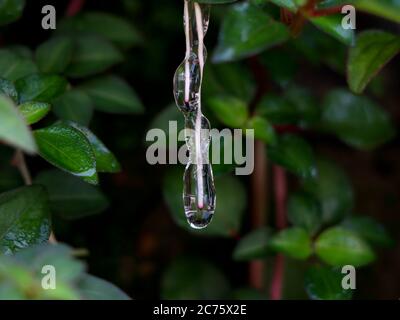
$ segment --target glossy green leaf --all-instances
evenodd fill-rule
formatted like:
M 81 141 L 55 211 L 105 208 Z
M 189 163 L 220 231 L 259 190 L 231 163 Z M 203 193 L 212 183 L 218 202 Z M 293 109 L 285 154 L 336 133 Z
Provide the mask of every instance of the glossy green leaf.
M 26 57 L 22 57 L 18 55 L 12 51 L 7 49 L 0 49 L 0 76 L 9 80 L 14 81 L 20 78 L 36 73 L 38 70 L 36 66 L 32 60 Z
M 352 290 L 343 289 L 342 284 L 342 280 L 344 275 L 337 270 L 322 266 L 315 266 L 308 269 L 305 279 L 305 288 L 311 300 L 347 300 L 351 299 L 352 295 Z
M 27 152 L 32 153 L 36 152 L 37 148 L 31 132 L 25 121 L 23 117 L 18 111 L 16 107 L 12 101 L 8 98 L 0 94 L 0 140 L 5 141 L 6 143 L 22 149 Z
M 248 113 L 247 106 L 245 102 L 237 98 L 230 96 L 216 96 L 207 100 L 208 104 L 215 114 L 220 121 L 224 124 L 231 127 L 236 128 L 241 128 L 246 122 L 248 117 Z
M 20 103 L 31 101 L 50 102 L 57 97 L 63 93 L 66 89 L 68 84 L 65 78 L 61 77 L 57 75 L 53 75 L 33 74 L 20 79 L 16 81 L 16 87 L 19 94 Z
M 35 179 L 35 183 L 46 187 L 49 197 L 51 211 L 66 219 L 76 219 L 100 213 L 104 211 L 108 207 L 109 203 L 106 197 L 99 189 L 84 182 L 80 179 L 69 174 L 55 169 L 41 172 Z
M 391 139 L 395 135 L 395 131 L 389 115 L 372 101 L 365 97 L 357 96 L 345 90 L 339 89 L 331 91 L 326 97 L 323 104 L 322 121 L 323 128 L 335 134 L 348 144 L 359 149 L 368 150 L 375 148 Z
M 123 79 L 116 76 L 106 76 L 89 81 L 82 86 L 82 89 L 87 92 L 93 101 L 97 110 L 110 113 L 134 113 L 134 114 L 143 112 L 143 106 L 134 90 Z
M 218 202 L 212 222 L 207 228 L 200 230 L 195 230 L 190 227 L 185 217 L 182 198 L 182 179 L 184 171 L 182 167 L 169 169 L 164 177 L 163 188 L 163 195 L 166 202 L 176 223 L 188 231 L 199 235 L 212 236 L 231 237 L 237 234 L 240 228 L 242 218 L 246 205 L 246 192 L 243 186 L 237 178 L 227 175 L 219 176 L 215 177 L 216 188 L 218 192 L 217 196 Z M 235 197 L 231 198 L 234 193 Z
M 375 255 L 370 246 L 355 233 L 352 232 L 341 227 L 333 227 L 323 232 L 318 238 L 315 243 L 316 254 L 325 262 L 331 265 L 336 266 L 352 265 L 356 267 L 367 265 L 375 259 Z
M 0 195 L 0 251 L 9 254 L 32 245 L 42 243 L 48 240 L 50 233 L 50 216 L 46 191 L 41 186 L 29 186 L 7 192 Z
M 356 0 L 355 2 L 356 8 L 376 15 L 395 22 L 400 23 L 400 2 L 397 0 Z
M 298 8 L 298 7 L 295 0 L 268 0 L 271 2 L 279 6 L 287 9 L 293 12 L 296 12 Z
M 102 72 L 122 61 L 123 57 L 122 55 L 114 45 L 108 41 L 100 37 L 83 34 L 76 38 L 75 49 L 71 62 L 66 71 L 69 76 L 75 78 L 81 78 L 97 74 Z
M 315 162 L 314 153 L 310 145 L 303 139 L 294 135 L 287 134 L 279 138 L 277 144 L 269 147 L 268 155 L 271 161 L 302 177 L 307 178 L 314 177 L 317 173 Z
M 84 91 L 76 89 L 68 91 L 58 98 L 53 102 L 53 111 L 59 119 L 76 122 L 82 125 L 88 126 L 93 115 L 93 104 L 91 99 Z
M 268 254 L 270 252 L 269 247 L 269 241 L 271 237 L 271 230 L 268 228 L 260 228 L 248 234 L 242 238 L 237 245 L 234 250 L 233 255 L 234 260 L 241 261 L 245 261 L 257 259 L 264 259 Z
M 80 295 L 82 300 L 130 300 L 129 296 L 128 296 L 121 290 L 114 285 L 104 280 L 94 276 L 90 275 L 85 275 L 79 282 L 78 286 Z
M 94 184 L 98 184 L 98 178 L 96 170 L 96 159 L 91 144 L 85 135 L 80 131 L 71 126 L 61 123 L 57 123 L 52 126 L 34 131 L 34 135 L 39 149 L 39 154 L 46 160 L 55 166 L 72 174 L 80 177 L 87 182 Z
M 80 15 L 62 21 L 57 28 L 58 31 L 72 33 L 93 33 L 101 36 L 119 46 L 123 48 L 128 48 L 141 42 L 141 37 L 138 32 L 129 21 L 119 16 L 113 14 L 102 12 L 87 12 Z
M 353 44 L 355 35 L 353 29 L 343 29 L 342 23 L 343 15 L 340 14 L 336 15 L 330 15 L 318 17 L 310 18 L 310 21 L 318 28 L 323 31 L 332 36 L 346 45 L 349 46 Z
M 42 119 L 47 115 L 51 108 L 50 104 L 41 102 L 36 102 L 30 101 L 32 102 L 26 102 L 18 106 L 18 108 L 19 112 L 23 115 L 28 125 L 34 124 Z
M 175 259 L 165 272 L 162 282 L 161 291 L 161 295 L 163 299 L 172 299 L 176 300 L 187 299 L 208 299 L 212 300 L 225 298 L 227 296 L 229 288 L 229 284 L 223 273 L 207 261 L 194 258 L 182 259 Z
M 90 143 L 91 143 L 96 160 L 96 167 L 98 172 L 109 172 L 113 173 L 118 172 L 121 170 L 120 164 L 114 155 L 104 144 L 100 139 L 87 128 L 83 126 L 76 123 L 69 122 L 68 124 L 80 131 L 84 134 Z
M 289 33 L 287 27 L 283 24 L 274 20 L 266 13 L 249 3 L 245 2 L 234 5 L 228 9 L 225 15 L 220 32 L 218 44 L 212 58 L 214 62 L 221 62 L 235 60 L 254 55 L 261 52 L 266 49 L 284 42 L 289 38 Z
M 352 216 L 347 218 L 343 221 L 342 226 L 347 229 L 358 234 L 361 237 L 366 240 L 373 245 L 377 245 L 387 247 L 391 246 L 395 243 L 393 239 L 386 230 L 383 225 L 378 222 L 371 217 L 363 216 Z
M 25 6 L 25 0 L 4 0 L 0 1 L 0 26 L 8 24 L 13 22 L 17 20 L 21 17 L 23 10 Z
M 350 49 L 347 70 L 348 83 L 351 90 L 356 93 L 362 93 L 368 84 L 393 57 L 400 52 L 400 37 L 386 32 L 373 30 L 374 31 L 366 31 L 359 34 L 356 41 L 356 45 Z
M 18 93 L 14 85 L 11 81 L 1 78 L 0 79 L 0 94 L 4 95 L 8 97 L 14 101 L 12 102 L 18 103 Z
M 276 124 L 295 123 L 298 117 L 298 113 L 294 105 L 288 101 L 285 97 L 279 96 L 275 94 L 269 93 L 263 97 L 256 107 L 257 114 L 258 114 L 266 118 L 273 123 Z
M 302 192 L 291 194 L 288 201 L 288 218 L 291 223 L 296 226 L 301 227 L 307 231 L 311 235 L 315 234 L 321 226 L 322 220 L 321 214 L 321 210 L 320 206 L 318 202 L 312 195 Z
M 322 212 L 322 221 L 325 226 L 339 221 L 352 211 L 354 204 L 354 198 L 353 189 L 350 181 L 342 169 L 332 162 L 325 159 L 317 159 L 317 166 L 318 176 L 314 179 L 305 181 L 304 188 L 307 192 L 315 196 L 318 200 L 320 204 Z
M 66 69 L 72 58 L 73 48 L 73 41 L 68 37 L 55 37 L 41 44 L 36 50 L 35 56 L 37 64 L 41 72 L 46 73 L 62 73 Z
M 284 254 L 290 257 L 303 260 L 308 258 L 312 254 L 311 239 L 307 232 L 304 229 L 296 227 L 292 227 L 279 232 L 271 238 L 270 245 L 271 248 L 276 251 Z
M 255 116 L 249 120 L 246 124 L 246 128 L 249 129 L 253 129 L 254 131 L 254 137 L 266 143 L 267 144 L 272 144 L 276 142 L 277 138 L 275 131 L 272 125 L 266 119 L 259 116 Z

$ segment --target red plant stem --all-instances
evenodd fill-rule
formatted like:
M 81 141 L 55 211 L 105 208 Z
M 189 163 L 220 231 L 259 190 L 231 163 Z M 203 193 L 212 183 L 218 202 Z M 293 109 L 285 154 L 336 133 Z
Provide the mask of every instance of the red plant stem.
M 334 14 L 341 13 L 342 7 L 343 6 L 336 6 L 338 7 L 325 8 L 327 9 L 311 10 L 308 14 L 308 15 L 314 17 L 325 16 Z
M 282 167 L 278 166 L 273 166 L 275 196 L 276 218 L 276 226 L 278 230 L 284 229 L 287 225 L 286 216 L 287 187 L 287 183 L 286 172 Z M 284 277 L 284 257 L 280 254 L 278 254 L 275 259 L 273 275 L 270 290 L 270 296 L 271 300 L 280 300 L 282 296 L 283 283 Z
M 75 15 L 80 12 L 85 2 L 85 0 L 71 0 L 68 5 L 67 9 L 66 10 L 66 16 L 71 17 Z

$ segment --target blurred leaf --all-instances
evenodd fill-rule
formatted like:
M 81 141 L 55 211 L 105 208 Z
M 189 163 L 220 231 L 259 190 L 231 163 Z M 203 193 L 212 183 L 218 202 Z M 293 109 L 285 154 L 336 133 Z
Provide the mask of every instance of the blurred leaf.
M 271 161 L 304 178 L 310 178 L 316 176 L 317 172 L 315 164 L 314 152 L 309 144 L 304 140 L 298 136 L 286 134 L 286 135 L 279 137 L 278 141 L 276 145 L 269 146 L 268 155 Z
M 21 58 L 30 59 L 28 60 L 33 60 L 33 53 L 31 49 L 28 46 L 20 44 L 14 44 L 16 45 L 11 45 L 7 47 L 8 50 L 12 52 L 17 56 Z
M 87 12 L 77 16 L 63 20 L 58 27 L 57 30 L 62 32 L 77 33 L 94 33 L 101 36 L 110 41 L 123 48 L 128 48 L 140 42 L 141 38 L 138 32 L 128 20 L 112 14 L 103 12 Z
M 195 258 L 179 259 L 175 259 L 165 272 L 162 282 L 161 295 L 163 299 L 172 299 L 176 300 L 187 299 L 201 299 L 213 300 L 226 298 L 229 290 L 229 284 L 223 273 L 214 266 L 210 264 L 206 261 Z
M 87 182 L 93 184 L 98 184 L 98 178 L 96 170 L 96 159 L 91 145 L 89 141 L 83 133 L 77 129 L 62 123 L 56 123 L 49 127 L 43 129 L 35 130 L 34 135 L 39 148 L 39 154 L 46 160 L 55 166 L 72 174 L 80 177 Z
M 4 0 L 0 1 L 0 26 L 8 24 L 13 22 L 19 19 L 22 15 L 23 10 L 25 6 L 25 0 Z
M 294 225 L 302 228 L 306 230 L 310 235 L 314 235 L 318 231 L 321 226 L 321 209 L 318 202 L 312 195 L 302 192 L 292 194 L 289 198 L 288 203 L 288 209 L 287 207 L 289 221 Z
M 265 258 L 270 251 L 269 248 L 269 241 L 271 237 L 271 229 L 264 227 L 251 232 L 242 238 L 241 238 L 239 242 L 235 248 L 233 254 L 233 259 L 239 261 L 245 261 Z
M 55 37 L 41 44 L 36 50 L 36 61 L 39 68 L 41 72 L 46 73 L 62 73 L 66 69 L 72 58 L 73 48 L 73 44 L 72 40 L 68 37 Z
M 196 0 L 195 2 L 207 4 L 221 4 L 230 3 L 238 1 L 239 0 Z
M 350 48 L 347 70 L 348 81 L 350 89 L 354 92 L 359 94 L 362 93 L 368 84 L 393 57 L 400 52 L 400 37 L 386 32 L 373 30 L 360 33 L 357 38 L 355 46 Z
M 98 172 L 109 172 L 113 173 L 118 172 L 121 170 L 120 164 L 112 152 L 106 147 L 102 141 L 87 128 L 83 126 L 76 123 L 69 122 L 69 126 L 70 125 L 84 134 L 90 143 L 91 143 L 96 160 L 96 167 Z
M 279 6 L 287 9 L 293 12 L 296 12 L 298 8 L 295 0 L 268 0 L 271 2 Z
M 0 94 L 4 95 L 8 97 L 14 101 L 12 102 L 18 103 L 18 93 L 14 85 L 11 81 L 1 78 L 0 79 Z
M 355 5 L 356 3 L 356 8 L 382 17 L 391 20 L 395 22 L 400 23 L 400 4 L 398 0 L 356 0 Z
M 29 75 L 37 72 L 38 70 L 36 66 L 32 60 L 27 58 L 21 57 L 16 54 L 10 50 L 4 49 L 0 49 L 0 76 L 9 80 L 14 81 L 18 79 Z
M 32 102 L 26 102 L 18 106 L 18 108 L 19 112 L 23 115 L 28 125 L 30 125 L 36 123 L 42 119 L 47 115 L 50 110 L 51 106 L 47 103 L 37 102 L 30 101 Z
M 49 195 L 50 205 L 51 211 L 59 215 L 65 219 L 76 219 L 103 212 L 109 205 L 108 201 L 104 194 L 99 189 L 84 182 L 80 179 L 71 175 L 55 169 L 51 170 L 43 171 L 35 178 L 35 183 L 45 186 Z
M 270 242 L 270 248 L 276 251 L 284 254 L 290 257 L 297 259 L 303 260 L 308 258 L 312 253 L 311 241 L 310 237 L 304 229 L 296 227 L 292 227 L 284 230 L 280 232 L 273 236 Z
M 65 78 L 55 75 L 51 75 L 33 74 L 20 79 L 16 81 L 16 87 L 19 94 L 20 103 L 31 101 L 50 102 L 56 98 L 60 95 L 66 90 L 68 84 Z
M 254 134 L 255 138 L 260 140 L 267 144 L 275 144 L 277 139 L 275 131 L 272 125 L 265 119 L 259 116 L 255 116 L 249 120 L 246 124 L 246 129 L 254 129 Z
M 241 288 L 235 290 L 232 295 L 234 300 L 267 300 L 267 298 L 265 294 L 264 293 L 252 288 Z
M 248 117 L 248 113 L 247 106 L 245 102 L 237 98 L 230 96 L 216 96 L 207 100 L 208 104 L 215 114 L 220 121 L 224 124 L 233 128 L 241 128 L 245 123 Z
M 326 97 L 323 104 L 322 123 L 323 128 L 335 134 L 348 144 L 356 148 L 370 150 L 390 140 L 395 134 L 395 130 L 388 114 L 368 98 L 354 95 L 346 90 L 339 89 L 331 91 Z
M 315 96 L 307 89 L 301 87 L 295 86 L 290 86 L 285 92 L 285 97 L 287 101 L 293 105 L 296 110 L 298 114 L 299 120 L 298 122 L 301 127 L 307 128 L 320 121 L 320 110 Z
M 227 175 L 214 177 L 216 186 L 218 202 L 212 222 L 207 228 L 200 230 L 195 230 L 191 228 L 186 220 L 183 206 L 182 193 L 183 189 L 182 182 L 184 172 L 182 166 L 168 170 L 164 178 L 163 187 L 163 195 L 166 202 L 176 223 L 188 231 L 196 234 L 208 236 L 215 236 L 230 237 L 238 232 L 240 228 L 243 213 L 246 206 L 246 191 L 243 186 L 237 178 Z
M 306 181 L 304 183 L 304 190 L 316 197 L 321 205 L 322 213 L 322 221 L 325 226 L 339 221 L 352 211 L 354 203 L 354 195 L 352 186 L 348 178 L 342 169 L 332 162 L 325 159 L 317 159 L 317 167 L 318 175 L 315 179 Z
M 342 283 L 343 275 L 337 270 L 326 267 L 320 266 L 315 266 L 308 269 L 306 274 L 305 281 L 305 287 L 310 299 L 315 300 L 347 300 L 351 299 L 352 295 L 352 290 L 347 290 L 342 288 Z
M 292 81 L 296 74 L 299 68 L 296 55 L 288 50 L 286 51 L 279 48 L 275 49 L 272 49 L 262 53 L 260 59 L 263 65 L 267 68 L 268 72 L 268 76 L 275 82 L 279 85 L 284 88 L 288 86 Z
M 32 245 L 42 243 L 48 240 L 50 233 L 50 217 L 47 196 L 44 189 L 38 186 L 29 186 L 7 192 L 0 195 L 0 252 L 9 254 Z
M 310 21 L 321 30 L 332 36 L 343 43 L 348 46 L 352 45 L 354 42 L 354 29 L 343 29 L 342 23 L 343 15 L 338 14 L 336 15 L 330 15 L 310 18 Z
M 93 114 L 93 106 L 92 102 L 90 98 L 84 91 L 76 89 L 68 91 L 58 98 L 53 102 L 53 111 L 57 117 L 63 120 L 71 121 L 87 126 L 92 118 Z
M 27 152 L 32 153 L 36 152 L 36 145 L 31 132 L 24 119 L 22 115 L 18 111 L 13 102 L 8 98 L 0 94 L 0 139 L 6 142 L 6 143 L 22 149 Z
M 75 78 L 82 78 L 100 73 L 119 63 L 123 60 L 123 56 L 113 44 L 100 37 L 82 34 L 75 38 L 75 43 L 76 47 L 71 62 L 66 71 L 69 76 Z M 111 30 L 112 27 L 108 26 Z
M 256 108 L 258 114 L 266 118 L 274 124 L 278 124 L 295 123 L 298 117 L 298 113 L 294 105 L 291 103 L 284 97 L 271 93 L 264 96 L 258 104 Z
M 233 5 L 227 11 L 224 17 L 219 37 L 218 45 L 213 55 L 213 62 L 221 62 L 235 60 L 254 55 L 261 52 L 266 49 L 284 42 L 289 38 L 289 32 L 285 25 L 272 19 L 269 15 L 262 11 L 256 7 L 246 2 Z
M 89 81 L 82 86 L 82 90 L 86 91 L 93 100 L 96 109 L 104 112 L 115 113 L 139 113 L 143 112 L 143 106 L 134 90 L 121 78 L 114 76 L 106 76 Z
M 347 229 L 358 234 L 361 237 L 366 240 L 373 245 L 377 245 L 387 247 L 394 245 L 394 241 L 382 225 L 372 218 L 364 216 L 350 216 L 343 221 L 342 226 Z
M 114 285 L 102 279 L 95 277 L 91 275 L 86 275 L 79 281 L 79 291 L 82 299 L 85 300 L 130 300 L 130 298 L 121 290 Z
M 332 227 L 332 228 L 325 230 L 318 238 L 315 243 L 316 254 L 325 262 L 331 265 L 336 266 L 352 265 L 356 267 L 363 266 L 368 264 L 375 260 L 375 255 L 369 245 L 360 238 L 357 234 L 345 229 L 341 227 Z

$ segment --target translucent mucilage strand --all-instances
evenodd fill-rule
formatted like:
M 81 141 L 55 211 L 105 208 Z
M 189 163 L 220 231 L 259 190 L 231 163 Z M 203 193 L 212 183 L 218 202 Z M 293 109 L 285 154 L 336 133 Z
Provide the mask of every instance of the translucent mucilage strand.
M 185 169 L 183 198 L 185 214 L 190 226 L 196 229 L 205 228 L 211 221 L 215 210 L 216 198 L 212 169 L 209 162 L 210 124 L 207 118 L 202 114 L 201 105 L 201 89 L 205 62 L 207 54 L 204 44 L 204 37 L 207 31 L 209 22 L 209 6 L 200 4 L 189 0 L 184 0 L 184 25 L 186 44 L 186 54 L 184 60 L 177 70 L 174 77 L 174 95 L 177 106 L 185 116 L 185 132 L 186 142 L 189 152 L 189 161 Z

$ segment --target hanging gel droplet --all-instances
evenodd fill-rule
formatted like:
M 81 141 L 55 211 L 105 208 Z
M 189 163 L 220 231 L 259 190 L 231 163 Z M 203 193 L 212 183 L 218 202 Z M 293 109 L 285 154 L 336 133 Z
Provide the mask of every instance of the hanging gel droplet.
M 185 116 L 185 125 L 186 142 L 189 152 L 189 162 L 185 168 L 183 198 L 185 214 L 190 226 L 196 229 L 205 228 L 211 221 L 215 211 L 216 199 L 212 168 L 208 161 L 210 138 L 210 123 L 201 111 L 201 90 L 204 66 L 207 54 L 204 44 L 204 38 L 209 22 L 209 6 L 196 3 L 188 0 L 184 0 L 184 24 L 186 43 L 186 54 L 184 60 L 177 70 L 174 77 L 174 95 L 177 106 Z

